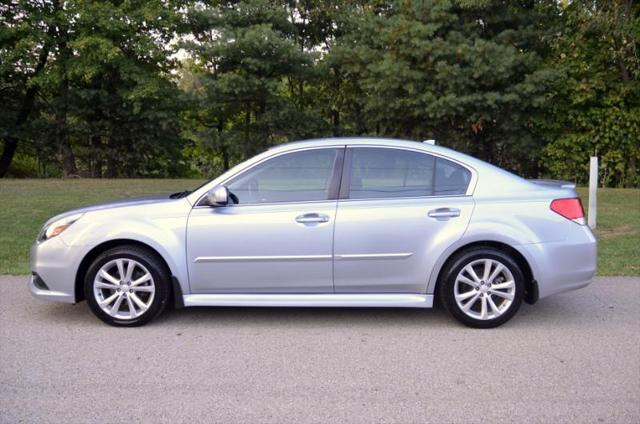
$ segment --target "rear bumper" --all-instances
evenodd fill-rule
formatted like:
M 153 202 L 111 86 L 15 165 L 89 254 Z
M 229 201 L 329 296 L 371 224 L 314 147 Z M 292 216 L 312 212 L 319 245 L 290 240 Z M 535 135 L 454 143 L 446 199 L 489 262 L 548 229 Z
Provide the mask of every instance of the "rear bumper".
M 569 232 L 565 240 L 558 242 L 528 244 L 520 246 L 521 252 L 528 259 L 532 269 L 534 278 L 538 282 L 539 298 L 543 298 L 556 294 L 585 287 L 592 282 L 597 268 L 597 241 L 590 229 L 586 226 L 576 225 Z

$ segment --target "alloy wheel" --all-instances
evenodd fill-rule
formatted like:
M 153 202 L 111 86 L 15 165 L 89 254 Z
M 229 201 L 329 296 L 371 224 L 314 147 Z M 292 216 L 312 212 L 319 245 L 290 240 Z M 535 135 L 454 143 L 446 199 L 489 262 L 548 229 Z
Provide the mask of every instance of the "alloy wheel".
M 154 299 L 156 288 L 152 275 L 144 265 L 134 259 L 126 258 L 117 258 L 102 265 L 96 274 L 93 284 L 93 293 L 98 306 L 111 317 L 123 320 L 131 320 L 141 316 L 150 308 Z
M 506 265 L 494 259 L 479 259 L 471 262 L 462 268 L 456 278 L 454 286 L 455 301 L 462 312 L 472 318 L 482 320 L 489 320 L 497 318 L 504 314 L 511 306 L 515 296 L 516 286 L 513 275 Z

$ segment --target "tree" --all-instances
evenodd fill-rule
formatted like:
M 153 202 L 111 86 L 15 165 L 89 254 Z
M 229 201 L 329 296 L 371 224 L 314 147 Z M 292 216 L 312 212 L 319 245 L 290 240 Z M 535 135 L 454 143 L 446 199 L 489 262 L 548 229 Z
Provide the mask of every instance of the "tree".
M 314 53 L 308 51 L 286 7 L 276 7 L 266 0 L 250 0 L 237 2 L 215 2 L 204 7 L 197 5 L 188 13 L 194 39 L 183 43 L 194 59 L 185 67 L 189 83 L 184 85 L 191 97 L 190 102 L 195 106 L 186 116 L 189 127 L 187 133 L 194 142 L 213 154 L 222 157 L 222 165 L 226 170 L 231 163 L 250 156 L 264 148 L 293 138 L 312 137 L 323 133 L 324 122 L 305 99 L 314 77 Z
M 30 78 L 29 87 L 36 88 L 39 94 L 30 110 L 38 110 L 37 116 L 32 116 L 31 125 L 37 132 L 25 127 L 22 133 L 34 145 L 43 148 L 54 140 L 64 175 L 72 175 L 81 171 L 95 177 L 123 175 L 166 175 L 181 166 L 179 153 L 182 147 L 179 124 L 178 88 L 171 76 L 173 65 L 171 41 L 180 22 L 179 10 L 185 2 L 179 0 L 125 1 L 105 1 L 71 0 L 33 3 L 47 5 L 47 10 L 41 12 L 29 2 L 18 2 L 19 10 L 8 9 L 16 22 L 22 20 L 34 24 L 22 32 L 34 36 L 33 45 L 47 47 L 46 68 L 42 67 L 37 78 Z M 2 79 L 28 94 L 27 82 L 19 86 L 20 79 L 6 72 Z M 15 58 L 14 69 L 28 50 L 18 51 L 19 43 L 12 49 L 2 49 Z M 34 28 L 45 27 L 43 23 L 48 23 L 46 37 L 35 37 L 38 33 Z M 79 171 L 75 159 L 80 159 L 82 167 Z M 20 26 L 16 24 L 10 28 L 15 33 Z M 11 148 L 11 138 L 3 137 Z M 10 125 L 14 133 L 17 126 Z
M 471 2 L 427 1 L 421 2 L 395 1 L 380 5 L 375 4 L 362 8 L 357 28 L 338 40 L 334 52 L 346 77 L 355 82 L 363 98 L 362 110 L 367 133 L 416 139 L 434 138 L 445 144 L 476 155 L 484 159 L 527 175 L 536 175 L 539 139 L 535 132 L 533 117 L 540 112 L 546 101 L 546 88 L 555 78 L 553 70 L 539 69 L 548 48 L 546 40 L 553 27 L 553 19 L 557 14 L 554 2 L 519 2 L 483 1 Z
M 59 11 L 59 2 L 42 2 L 23 0 L 18 0 L 0 4 L 0 14 L 3 23 L 0 27 L 0 101 L 4 107 L 0 119 L 0 138 L 5 142 L 0 160 L 0 178 L 6 175 L 18 147 L 22 132 L 31 115 L 40 86 L 40 81 L 47 65 L 55 31 L 54 21 Z
M 550 93 L 553 97 L 542 124 L 547 133 L 548 144 L 545 149 L 545 159 L 551 172 L 556 176 L 584 183 L 588 180 L 589 156 L 596 155 L 600 157 L 602 185 L 639 186 L 638 165 L 640 158 L 640 58 L 637 53 L 640 37 L 640 5 L 630 0 L 611 1 L 575 1 L 568 4 L 563 14 L 565 24 L 554 45 L 554 53 L 547 66 L 560 72 L 562 77 Z

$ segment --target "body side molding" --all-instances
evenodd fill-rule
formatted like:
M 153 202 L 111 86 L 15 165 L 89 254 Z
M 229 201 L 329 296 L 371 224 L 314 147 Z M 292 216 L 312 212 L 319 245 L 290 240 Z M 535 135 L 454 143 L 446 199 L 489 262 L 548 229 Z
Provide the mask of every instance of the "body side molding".
M 417 294 L 330 294 L 191 294 L 183 296 L 184 306 L 241 306 L 264 307 L 396 307 L 419 308 L 431 308 L 433 304 L 433 295 Z

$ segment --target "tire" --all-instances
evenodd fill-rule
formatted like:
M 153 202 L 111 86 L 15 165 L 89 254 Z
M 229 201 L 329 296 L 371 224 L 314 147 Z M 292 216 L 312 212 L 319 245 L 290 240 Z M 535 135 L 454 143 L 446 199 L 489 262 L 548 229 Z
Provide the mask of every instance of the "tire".
M 160 258 L 155 254 L 137 246 L 119 246 L 106 251 L 98 256 L 90 266 L 85 276 L 84 286 L 85 296 L 92 311 L 97 317 L 109 325 L 127 327 L 141 326 L 147 323 L 160 314 L 166 308 L 170 295 L 169 272 Z
M 439 284 L 439 295 L 441 302 L 452 316 L 467 326 L 475 328 L 492 328 L 502 325 L 513 317 L 518 310 L 522 302 L 524 294 L 524 277 L 522 271 L 514 259 L 503 251 L 489 247 L 477 247 L 463 251 L 448 261 Z M 489 263 L 488 274 L 484 272 Z

